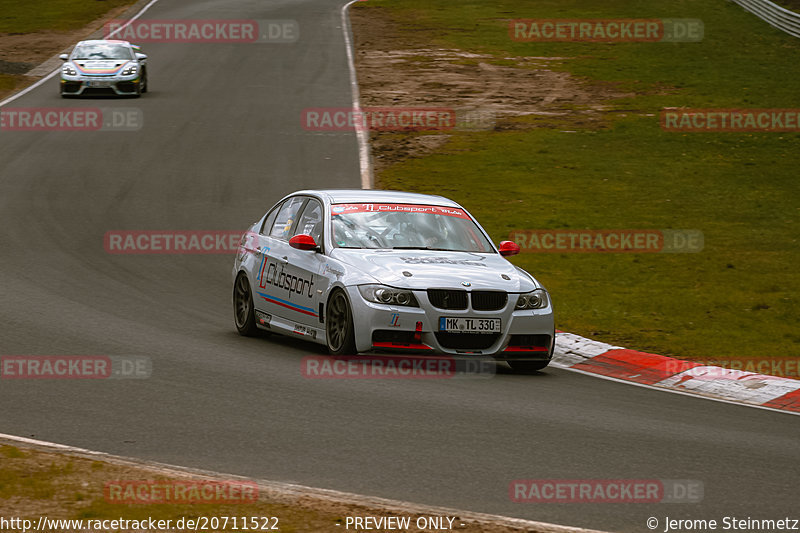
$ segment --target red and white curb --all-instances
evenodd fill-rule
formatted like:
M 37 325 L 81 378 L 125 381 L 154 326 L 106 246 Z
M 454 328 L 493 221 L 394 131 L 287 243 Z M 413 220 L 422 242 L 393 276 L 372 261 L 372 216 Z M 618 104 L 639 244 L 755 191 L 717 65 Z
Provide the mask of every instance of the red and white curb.
M 771 409 L 800 414 L 800 380 L 786 378 L 707 365 L 628 349 L 588 339 L 571 333 L 557 332 L 552 366 L 578 371 L 645 386 Z

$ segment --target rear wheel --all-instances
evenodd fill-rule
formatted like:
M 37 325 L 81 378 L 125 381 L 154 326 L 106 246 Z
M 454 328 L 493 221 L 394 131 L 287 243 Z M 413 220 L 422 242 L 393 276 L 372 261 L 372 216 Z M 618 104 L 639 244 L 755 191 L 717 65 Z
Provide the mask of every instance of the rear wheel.
M 335 355 L 356 355 L 354 326 L 352 314 L 349 303 L 345 294 L 341 289 L 336 289 L 328 301 L 325 320 L 326 324 L 326 339 L 329 353 Z
M 525 374 L 532 373 L 543 369 L 549 365 L 549 361 L 509 361 L 508 363 L 515 372 Z
M 245 273 L 241 272 L 238 276 L 234 285 L 233 298 L 235 325 L 240 335 L 245 336 L 254 336 L 258 329 L 255 323 L 254 307 L 252 293 L 248 279 Z

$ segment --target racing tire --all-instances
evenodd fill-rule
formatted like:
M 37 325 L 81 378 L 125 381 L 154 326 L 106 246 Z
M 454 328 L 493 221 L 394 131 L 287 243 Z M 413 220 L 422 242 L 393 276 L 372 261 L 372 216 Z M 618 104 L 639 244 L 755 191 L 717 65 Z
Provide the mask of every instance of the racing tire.
M 326 339 L 328 350 L 331 355 L 356 355 L 354 324 L 352 312 L 347 298 L 343 290 L 338 289 L 333 292 L 328 301 L 325 317 Z
M 148 85 L 147 72 L 146 70 L 143 70 L 142 81 L 140 85 L 140 94 L 142 94 L 147 93 L 148 89 Z
M 256 325 L 252 292 L 247 276 L 244 272 L 240 272 L 234 284 L 233 295 L 234 317 L 237 330 L 240 335 L 245 336 L 255 336 L 259 330 Z
M 524 374 L 528 374 L 536 372 L 541 370 L 548 366 L 550 360 L 546 361 L 508 361 L 509 366 L 517 373 Z

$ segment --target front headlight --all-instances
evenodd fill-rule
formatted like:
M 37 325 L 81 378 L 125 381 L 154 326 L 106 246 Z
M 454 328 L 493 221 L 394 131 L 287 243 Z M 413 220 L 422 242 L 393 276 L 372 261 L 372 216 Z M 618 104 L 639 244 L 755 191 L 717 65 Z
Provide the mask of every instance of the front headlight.
M 360 285 L 358 289 L 363 298 L 370 302 L 388 305 L 395 305 L 413 307 L 419 307 L 416 299 L 412 291 L 402 289 L 398 289 L 381 285 Z
M 138 66 L 136 65 L 131 65 L 127 67 L 121 72 L 121 75 L 125 76 L 132 75 L 136 74 L 138 70 Z
M 537 289 L 531 292 L 519 295 L 515 308 L 516 310 L 531 309 L 539 309 L 547 307 L 548 303 L 548 293 L 543 289 Z
M 73 76 L 77 76 L 77 71 L 72 65 L 68 64 L 64 64 L 62 67 L 61 71 L 63 75 Z

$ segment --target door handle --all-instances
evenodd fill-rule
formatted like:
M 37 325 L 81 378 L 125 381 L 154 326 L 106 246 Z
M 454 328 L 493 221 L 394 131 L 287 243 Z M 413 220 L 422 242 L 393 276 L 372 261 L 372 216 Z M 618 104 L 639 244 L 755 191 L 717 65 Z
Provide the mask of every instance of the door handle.
M 279 260 L 283 263 L 288 264 L 289 261 L 288 256 L 284 256 Z

